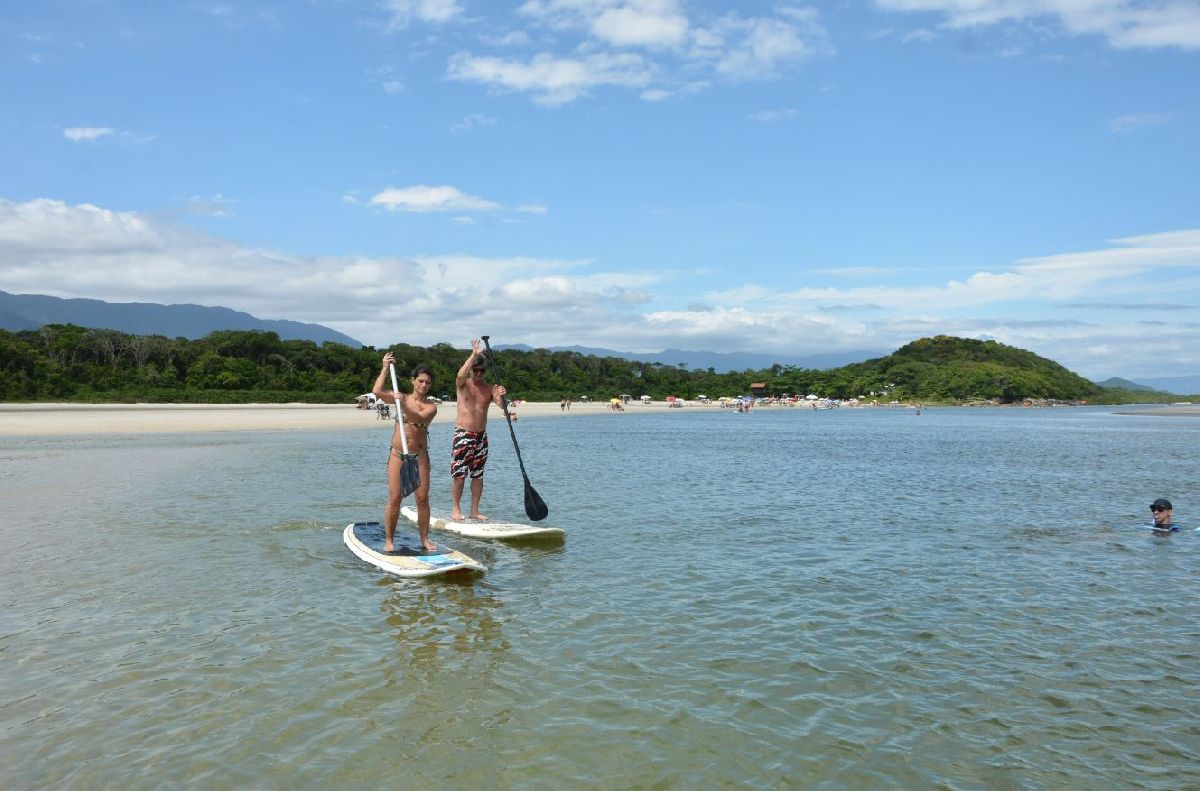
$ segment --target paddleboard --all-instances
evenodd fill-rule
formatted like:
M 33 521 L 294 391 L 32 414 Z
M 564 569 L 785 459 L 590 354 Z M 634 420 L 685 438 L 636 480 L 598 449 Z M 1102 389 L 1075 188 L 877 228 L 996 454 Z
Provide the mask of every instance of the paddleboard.
M 459 521 L 452 520 L 449 514 L 432 511 L 430 517 L 430 528 L 472 538 L 504 540 L 541 538 L 562 538 L 566 531 L 561 528 L 540 526 L 527 524 L 492 521 L 479 521 L 466 519 Z M 415 524 L 418 519 L 416 507 L 406 505 L 401 507 L 401 513 Z
M 396 550 L 391 553 L 384 552 L 385 532 L 384 526 L 377 522 L 355 522 L 346 527 L 343 534 L 344 543 L 356 556 L 386 572 L 400 577 L 415 578 L 476 571 L 483 572 L 487 570 L 483 564 L 458 551 L 442 546 L 436 552 L 428 553 L 423 551 L 416 536 L 405 535 L 398 531 L 394 539 Z

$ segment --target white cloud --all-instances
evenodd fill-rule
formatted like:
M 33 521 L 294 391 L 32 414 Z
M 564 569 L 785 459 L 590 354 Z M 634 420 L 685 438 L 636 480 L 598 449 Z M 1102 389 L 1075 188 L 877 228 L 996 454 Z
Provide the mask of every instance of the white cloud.
M 157 135 L 151 133 L 129 132 L 121 132 L 121 140 L 125 143 L 133 145 L 140 145 L 149 143 L 157 140 Z
M 279 20 L 274 11 L 262 9 L 243 12 L 233 4 L 227 3 L 208 3 L 210 4 L 196 6 L 199 10 L 219 20 L 226 25 L 233 27 L 241 27 L 249 25 L 263 25 L 277 30 L 280 26 Z
M 397 30 L 406 28 L 414 21 L 434 23 L 445 23 L 451 21 L 463 12 L 457 0 L 381 0 L 381 4 L 388 15 L 388 29 Z
M 669 346 L 717 351 L 771 351 L 789 355 L 855 349 L 890 351 L 918 337 L 941 334 L 993 339 L 1050 357 L 1087 376 L 1145 375 L 1164 370 L 1200 370 L 1200 324 L 1194 318 L 1200 294 L 1200 228 L 1126 237 L 1095 249 L 1022 259 L 1005 268 L 940 282 L 900 285 L 896 271 L 863 267 L 837 274 L 869 275 L 873 281 L 844 288 L 811 286 L 789 290 L 767 280 L 703 294 L 694 290 L 698 274 L 649 266 L 632 272 L 606 272 L 586 260 L 438 255 L 417 257 L 307 256 L 248 246 L 140 214 L 45 199 L 20 203 L 0 199 L 0 289 L 114 301 L 181 302 L 226 306 L 259 316 L 322 323 L 377 346 L 397 341 L 426 345 L 443 341 L 461 344 L 490 328 L 505 327 L 506 340 L 544 346 L 579 344 L 635 351 L 657 351 Z M 1088 311 L 1063 312 L 1071 304 L 1089 304 Z M 1169 294 L 1171 310 L 1159 310 Z
M 772 16 L 746 17 L 734 12 L 716 16 L 699 11 L 693 19 L 678 0 L 527 0 L 517 12 L 556 37 L 580 36 L 571 46 L 574 54 L 568 57 L 545 51 L 530 63 L 462 54 L 452 61 L 450 72 L 453 79 L 470 80 L 534 94 L 538 103 L 554 106 L 574 101 L 599 84 L 641 88 L 641 99 L 657 102 L 680 91 L 697 91 L 707 86 L 711 75 L 730 81 L 777 77 L 785 68 L 815 56 L 833 54 L 834 49 L 814 10 L 787 5 L 778 6 Z
M 937 33 L 924 28 L 917 28 L 906 33 L 901 39 L 906 43 L 915 42 L 928 42 L 937 39 Z
M 380 206 L 390 211 L 424 212 L 441 211 L 487 211 L 499 208 L 498 204 L 483 198 L 466 194 L 451 185 L 435 186 L 418 185 L 404 188 L 390 187 L 374 195 L 369 201 L 371 205 Z
M 640 56 L 632 53 L 620 54 L 599 53 L 578 58 L 559 58 L 547 53 L 537 55 L 527 62 L 491 57 L 478 57 L 460 52 L 451 59 L 448 71 L 449 79 L 479 83 L 503 89 L 533 93 L 535 102 L 548 106 L 559 106 L 573 101 L 596 87 L 610 85 L 643 88 L 651 79 L 652 67 Z
M 796 118 L 800 114 L 797 110 L 790 108 L 783 108 L 781 109 L 765 110 L 756 112 L 749 115 L 750 119 L 760 123 L 769 124 Z
M 70 127 L 63 130 L 64 137 L 70 140 L 78 142 L 91 142 L 103 137 L 112 135 L 116 132 L 113 128 L 105 127 Z
M 824 28 L 818 23 L 815 12 L 792 9 L 781 17 L 771 18 L 743 18 L 732 15 L 726 16 L 710 28 L 710 41 L 719 43 L 719 47 L 710 44 L 697 48 L 696 53 L 715 60 L 715 71 L 720 76 L 733 79 L 751 79 L 775 76 L 786 63 L 799 61 L 815 56 L 833 54 L 834 49 Z
M 102 138 L 113 137 L 122 143 L 132 145 L 140 145 L 152 142 L 158 139 L 156 135 L 148 133 L 125 131 L 121 131 L 108 127 L 70 127 L 63 129 L 63 136 L 69 140 L 76 142 L 94 142 Z
M 991 25 L 1006 22 L 1029 22 L 1047 19 L 1055 21 L 1068 34 L 1102 36 L 1115 48 L 1154 48 L 1159 47 L 1200 48 L 1200 4 L 1186 0 L 876 0 L 877 5 L 886 10 L 935 13 L 946 17 L 946 27 L 957 28 Z
M 872 305 L 900 311 L 929 310 L 944 314 L 965 309 L 976 310 L 1001 303 L 1063 301 L 1086 297 L 1090 300 L 1109 293 L 1123 297 L 1143 292 L 1156 293 L 1159 284 L 1144 277 L 1149 273 L 1200 270 L 1200 231 L 1188 230 L 1112 240 L 1112 246 L 1098 250 L 1023 259 L 1007 270 L 998 272 L 977 272 L 963 279 L 936 284 L 908 286 L 874 285 L 848 288 L 806 287 L 789 291 L 749 284 L 708 296 L 711 302 L 763 310 L 801 310 L 829 303 L 845 305 Z M 847 270 L 832 270 L 844 275 Z
M 1128 114 L 1116 117 L 1109 122 L 1110 130 L 1117 133 L 1131 132 L 1143 128 L 1163 125 L 1175 119 L 1178 115 L 1171 113 L 1142 113 L 1138 114 Z
M 536 23 L 554 30 L 582 30 L 598 41 L 612 46 L 625 47 L 635 46 L 655 49 L 675 47 L 684 44 L 691 25 L 677 0 L 529 0 L 518 8 L 518 13 Z
M 496 35 L 490 35 L 486 34 L 481 36 L 481 40 L 491 46 L 502 47 L 519 47 L 528 46 L 531 42 L 529 34 L 522 30 L 515 30 Z
M 219 193 L 210 197 L 200 196 L 194 196 L 187 201 L 187 208 L 191 213 L 221 218 L 233 216 L 232 205 L 237 202 Z
M 401 339 L 421 345 L 447 341 L 465 344 L 489 316 L 493 326 L 513 326 L 513 320 L 550 304 L 567 313 L 575 303 L 592 305 L 579 314 L 596 314 L 608 303 L 623 305 L 639 280 L 574 274 L 587 262 L 511 257 L 432 256 L 419 258 L 391 258 L 299 256 L 240 244 L 130 212 L 116 212 L 85 204 L 74 205 L 47 199 L 18 203 L 0 199 L 0 287 L 12 292 L 101 299 L 116 302 L 135 301 L 221 305 L 264 317 L 319 322 L 376 345 Z
M 457 133 L 495 126 L 497 122 L 495 118 L 478 113 L 474 113 L 466 116 L 458 122 L 451 125 L 451 131 Z
M 615 46 L 640 46 L 652 48 L 674 48 L 684 43 L 690 23 L 673 0 L 640 0 L 601 10 L 591 21 L 592 32 L 599 39 Z

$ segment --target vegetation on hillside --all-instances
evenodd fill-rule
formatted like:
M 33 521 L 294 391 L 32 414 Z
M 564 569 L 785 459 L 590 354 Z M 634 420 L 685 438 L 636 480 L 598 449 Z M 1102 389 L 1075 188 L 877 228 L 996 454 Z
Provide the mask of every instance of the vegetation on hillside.
M 111 330 L 56 324 L 33 330 L 0 332 L 0 401 L 161 402 L 199 403 L 346 402 L 369 389 L 379 370 L 381 350 L 299 340 L 282 341 L 275 332 L 221 330 L 199 340 L 131 335 Z M 954 402 L 993 400 L 1008 403 L 1031 399 L 1120 403 L 1176 400 L 1172 395 L 1103 388 L 1036 354 L 994 342 L 941 336 L 914 341 L 888 356 L 825 371 L 777 365 L 761 370 L 726 373 L 567 352 L 505 350 L 495 357 L 511 397 L 539 401 L 587 397 L 602 401 L 621 394 L 690 398 L 703 394 L 713 397 L 749 394 L 753 385 L 763 383 L 767 395 L 814 393 L 823 397 Z M 400 376 L 420 362 L 432 367 L 435 395 L 453 395 L 453 379 L 468 351 L 444 343 L 427 347 L 394 344 Z

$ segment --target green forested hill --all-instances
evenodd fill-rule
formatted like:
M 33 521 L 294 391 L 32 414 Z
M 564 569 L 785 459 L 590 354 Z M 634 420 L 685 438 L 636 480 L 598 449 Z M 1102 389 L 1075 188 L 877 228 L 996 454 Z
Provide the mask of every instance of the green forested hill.
M 972 399 L 995 399 L 1005 402 L 1034 399 L 1086 400 L 1099 396 L 1104 391 L 1098 385 L 1069 371 L 1059 364 L 1030 352 L 995 342 L 942 336 L 914 341 L 886 357 L 848 366 L 843 371 L 850 376 L 895 384 L 905 395 L 940 401 L 958 401 Z
M 274 332 L 227 330 L 196 340 L 134 335 L 67 324 L 14 332 L 0 330 L 0 401 L 183 402 L 226 403 L 273 402 L 343 403 L 370 389 L 379 369 L 382 350 L 282 339 Z M 659 399 L 672 395 L 690 399 L 704 393 L 712 398 L 748 394 L 754 384 L 764 384 L 766 395 L 813 393 L 823 397 L 956 402 L 985 399 L 1012 402 L 1027 399 L 1085 400 L 1109 403 L 1164 400 L 1169 396 L 1100 387 L 1043 357 L 995 342 L 941 336 L 914 341 L 888 356 L 825 371 L 777 365 L 767 369 L 726 373 L 567 352 L 508 350 L 495 354 L 502 378 L 512 397 L 540 401 L 587 397 L 606 400 L 622 393 Z M 443 344 L 427 347 L 395 344 L 399 373 L 423 362 L 435 371 L 434 394 L 453 394 L 453 379 L 468 351 Z

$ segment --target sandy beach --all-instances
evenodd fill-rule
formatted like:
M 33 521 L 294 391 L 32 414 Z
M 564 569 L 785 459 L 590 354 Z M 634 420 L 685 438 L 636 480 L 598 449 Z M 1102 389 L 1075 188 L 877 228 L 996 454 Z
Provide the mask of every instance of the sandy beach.
M 35 436 L 268 430 L 361 429 L 379 428 L 381 422 L 371 410 L 358 409 L 353 405 L 292 404 L 207 405 L 203 404 L 0 404 L 0 436 Z M 664 401 L 646 404 L 634 402 L 620 412 L 612 411 L 607 403 L 573 403 L 569 410 L 562 410 L 557 402 L 525 402 L 511 409 L 516 418 L 607 414 L 615 419 L 625 415 L 672 411 Z M 1133 406 L 1121 409 L 1118 414 L 1147 416 L 1200 416 L 1200 404 L 1183 404 L 1166 406 Z M 456 414 L 453 402 L 439 405 L 437 422 L 452 423 Z M 709 404 L 690 403 L 682 409 L 721 409 L 716 402 Z M 490 412 L 490 421 L 503 421 L 503 413 L 494 407 Z
M 358 409 L 355 405 L 269 404 L 226 405 L 172 404 L 0 404 L 0 436 L 82 435 L 88 434 L 197 432 L 261 430 L 366 429 L 378 428 L 382 423 L 371 410 Z M 573 403 L 569 410 L 561 410 L 557 402 L 524 402 L 511 410 L 518 418 L 591 414 L 607 414 L 617 417 L 631 413 L 646 413 L 669 410 L 665 402 L 627 405 L 624 412 L 611 411 L 607 403 Z M 453 423 L 455 415 L 455 404 L 445 403 L 439 406 L 437 422 Z M 503 413 L 494 407 L 489 414 L 490 421 L 504 421 Z M 715 405 L 695 405 L 687 408 L 720 408 Z

